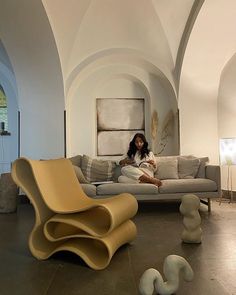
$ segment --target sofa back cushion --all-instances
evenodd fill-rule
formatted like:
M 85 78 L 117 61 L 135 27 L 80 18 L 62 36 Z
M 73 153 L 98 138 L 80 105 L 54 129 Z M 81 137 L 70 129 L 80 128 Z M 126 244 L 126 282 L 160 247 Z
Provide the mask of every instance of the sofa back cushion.
M 115 166 L 115 162 L 108 160 L 101 160 L 92 158 L 86 155 L 83 155 L 81 162 L 81 167 L 83 174 L 88 181 L 90 182 L 105 181 L 109 181 L 113 179 L 113 177 Z
M 188 179 L 195 178 L 198 172 L 198 171 L 200 164 L 200 159 L 198 158 L 189 158 L 181 156 L 179 156 L 178 159 L 178 174 L 179 178 L 184 179 Z

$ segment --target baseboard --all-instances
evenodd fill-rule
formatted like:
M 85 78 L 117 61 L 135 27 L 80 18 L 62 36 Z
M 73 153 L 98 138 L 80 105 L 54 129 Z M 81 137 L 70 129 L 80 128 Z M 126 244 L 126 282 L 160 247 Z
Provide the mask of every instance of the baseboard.
M 222 197 L 226 199 L 229 199 L 230 201 L 231 197 L 231 193 L 230 191 L 226 190 L 222 190 Z M 234 193 L 233 194 L 233 201 L 236 201 L 236 191 L 231 192 Z

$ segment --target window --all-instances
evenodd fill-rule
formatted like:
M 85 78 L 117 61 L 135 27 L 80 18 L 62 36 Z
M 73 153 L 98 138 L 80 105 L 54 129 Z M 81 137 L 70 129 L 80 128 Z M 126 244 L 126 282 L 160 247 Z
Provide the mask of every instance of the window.
M 0 129 L 1 129 L 0 131 L 7 130 L 8 130 L 8 124 L 7 107 L 7 99 L 4 91 L 2 86 L 0 84 Z

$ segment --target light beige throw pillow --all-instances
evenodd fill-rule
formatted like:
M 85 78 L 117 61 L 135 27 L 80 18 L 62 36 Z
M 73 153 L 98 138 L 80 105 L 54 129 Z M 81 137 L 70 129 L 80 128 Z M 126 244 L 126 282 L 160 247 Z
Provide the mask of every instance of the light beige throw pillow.
M 190 159 L 192 158 L 180 157 L 182 156 L 178 157 L 178 174 L 179 178 L 184 179 L 188 179 L 195 178 L 197 174 L 200 164 L 200 159 L 196 158 Z
M 160 179 L 178 179 L 178 160 L 176 159 L 172 159 L 170 160 L 164 160 L 157 162 L 157 171 L 155 175 L 155 177 L 159 178 Z
M 197 174 L 196 173 L 196 178 L 206 178 L 205 172 L 205 168 L 209 161 L 209 158 L 207 157 L 202 157 L 198 158 L 192 155 L 187 155 L 189 156 L 181 156 L 189 159 L 199 159 L 200 161 L 200 163 Z

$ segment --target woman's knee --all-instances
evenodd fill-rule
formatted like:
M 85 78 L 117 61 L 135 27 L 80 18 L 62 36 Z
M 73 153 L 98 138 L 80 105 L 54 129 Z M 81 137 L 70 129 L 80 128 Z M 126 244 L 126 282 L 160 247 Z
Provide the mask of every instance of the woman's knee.
M 121 172 L 121 174 L 132 179 L 136 180 L 140 179 L 139 178 L 143 173 L 139 168 L 128 165 L 129 166 L 122 167 Z
M 121 174 L 127 176 L 128 173 L 129 175 L 130 167 L 128 166 L 123 166 L 121 169 Z

